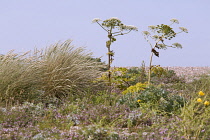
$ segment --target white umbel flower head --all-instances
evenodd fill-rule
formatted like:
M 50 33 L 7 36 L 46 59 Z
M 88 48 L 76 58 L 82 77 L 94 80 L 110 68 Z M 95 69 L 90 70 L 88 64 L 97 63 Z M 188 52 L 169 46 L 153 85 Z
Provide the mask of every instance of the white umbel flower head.
M 143 31 L 142 33 L 147 36 L 151 35 L 149 34 L 151 33 L 147 31 Z
M 116 23 L 121 23 L 121 20 L 116 17 L 112 17 L 108 19 L 103 22 Z
M 92 23 L 93 23 L 101 21 L 102 20 L 98 18 L 94 18 L 92 21 Z
M 179 43 L 173 43 L 173 45 L 172 43 L 173 47 L 178 48 L 182 48 L 182 45 Z
M 184 27 L 179 27 L 179 29 L 186 33 L 188 33 L 188 29 L 187 29 Z
M 129 31 L 130 30 L 138 31 L 138 28 L 135 26 L 131 25 L 127 25 L 126 27 Z
M 147 27 L 149 28 L 147 29 L 154 31 L 156 30 L 156 26 L 152 25 Z
M 179 23 L 179 21 L 177 19 L 173 18 L 170 20 L 170 21 L 174 23 L 180 24 Z
M 116 17 L 112 17 L 107 20 L 115 20 L 120 21 L 120 19 Z
M 156 40 L 160 38 L 159 37 L 158 35 L 153 35 L 152 38 Z
M 164 44 L 158 44 L 158 47 L 161 49 L 165 49 L 163 50 L 167 49 L 167 46 Z

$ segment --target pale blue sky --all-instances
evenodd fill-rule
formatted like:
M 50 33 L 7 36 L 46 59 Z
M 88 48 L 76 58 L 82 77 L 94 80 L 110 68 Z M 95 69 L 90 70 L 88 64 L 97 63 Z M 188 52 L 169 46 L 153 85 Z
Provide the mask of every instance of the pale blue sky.
M 180 24 L 178 26 L 186 27 L 189 31 L 188 35 L 184 33 L 177 36 L 171 43 L 178 42 L 182 44 L 183 49 L 171 49 L 160 51 L 160 58 L 154 57 L 154 64 L 159 64 L 162 66 L 210 66 L 210 60 L 209 62 L 210 52 L 210 0 L 0 0 L 0 38 L 1 44 L 0 49 L 0 53 L 4 54 L 13 49 L 17 52 L 23 52 L 37 48 L 44 48 L 59 41 L 64 41 L 68 39 L 73 39 L 73 44 L 77 47 L 86 47 L 86 49 L 91 51 L 96 58 L 101 56 L 103 61 L 107 61 L 105 42 L 107 39 L 107 35 L 105 31 L 100 28 L 97 24 L 92 24 L 91 22 L 93 18 L 99 18 L 104 20 L 111 17 L 118 17 L 124 24 L 137 26 L 139 30 L 138 32 L 132 32 L 126 35 L 117 37 L 117 41 L 111 46 L 115 53 L 115 59 L 112 66 L 140 66 L 143 60 L 148 64 L 150 52 L 150 48 L 141 33 L 142 31 L 147 30 L 148 25 L 169 24 L 171 18 L 175 18 L 179 20 Z

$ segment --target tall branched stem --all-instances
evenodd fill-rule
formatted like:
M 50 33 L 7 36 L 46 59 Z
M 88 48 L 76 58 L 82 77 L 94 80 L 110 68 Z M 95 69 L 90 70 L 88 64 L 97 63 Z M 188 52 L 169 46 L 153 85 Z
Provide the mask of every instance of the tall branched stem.
M 112 55 L 108 54 L 108 76 L 109 86 L 111 86 L 111 56 Z M 110 47 L 108 47 L 108 52 L 110 52 Z
M 159 57 L 159 52 L 155 50 L 158 49 L 167 49 L 168 47 L 177 48 L 182 48 L 181 44 L 177 43 L 174 43 L 171 45 L 170 46 L 165 44 L 164 41 L 165 39 L 170 40 L 176 36 L 178 34 L 182 32 L 188 33 L 188 31 L 187 29 L 183 27 L 179 27 L 179 29 L 182 31 L 178 32 L 175 32 L 170 26 L 174 24 L 175 23 L 179 24 L 179 21 L 176 19 L 172 19 L 169 21 L 173 22 L 169 25 L 161 24 L 162 25 L 152 26 L 148 26 L 151 32 L 148 31 L 144 31 L 142 32 L 146 41 L 148 42 L 151 48 L 151 52 L 149 65 L 148 76 L 148 86 L 150 86 L 151 79 L 152 63 L 153 55 Z M 149 39 L 149 38 L 156 41 L 155 42 L 154 47 L 152 44 Z M 159 45 L 158 43 L 161 41 L 161 42 Z
M 154 53 L 152 52 L 153 48 L 154 50 L 155 48 L 160 40 L 161 39 L 157 40 L 155 44 L 151 49 L 150 61 L 149 65 L 148 78 L 148 87 L 150 84 L 151 80 L 151 76 L 152 62 Z
M 108 41 L 106 41 L 106 46 L 108 50 L 108 54 L 107 52 L 108 58 L 108 84 L 110 87 L 110 91 L 111 93 L 112 78 L 111 65 L 113 61 L 114 52 L 111 49 L 111 44 L 116 40 L 115 36 L 117 36 L 127 34 L 131 32 L 132 30 L 134 31 L 138 31 L 137 27 L 130 25 L 126 25 L 122 24 L 120 20 L 117 18 L 113 17 L 111 18 L 103 21 L 102 20 L 102 24 L 99 23 L 100 19 L 98 18 L 93 19 L 93 21 L 91 22 L 95 23 L 95 22 L 104 30 L 108 33 Z M 114 31 L 114 30 L 118 30 L 119 31 Z
M 112 26 L 108 33 L 108 36 L 109 40 L 107 44 L 106 43 L 108 50 L 108 78 L 110 89 L 111 87 L 111 65 L 112 61 L 111 63 L 112 59 L 111 49 L 112 37 Z
M 150 59 L 149 67 L 148 76 L 148 87 L 150 84 L 151 78 L 151 74 L 152 64 L 153 52 L 151 52 Z

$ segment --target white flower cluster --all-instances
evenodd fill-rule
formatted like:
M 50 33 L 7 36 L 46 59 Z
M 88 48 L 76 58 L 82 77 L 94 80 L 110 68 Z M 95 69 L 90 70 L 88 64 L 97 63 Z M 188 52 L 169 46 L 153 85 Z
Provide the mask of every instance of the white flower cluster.
M 102 20 L 98 18 L 94 18 L 92 21 L 92 23 L 93 23 L 101 21 Z
M 154 35 L 151 37 L 155 39 L 155 40 L 159 39 L 159 36 L 158 35 Z
M 115 20 L 119 21 L 121 20 L 116 17 L 112 17 L 106 20 Z
M 138 28 L 135 26 L 131 25 L 127 25 L 126 28 L 129 30 L 133 30 L 138 31 Z
M 158 44 L 158 47 L 161 49 L 167 49 L 167 46 L 164 44 Z
M 179 43 L 173 43 L 172 45 L 177 48 L 182 48 L 182 45 Z
M 138 28 L 132 25 L 127 25 L 121 24 L 119 27 L 120 30 L 131 30 L 138 31 Z
M 151 35 L 149 34 L 151 33 L 147 31 L 143 31 L 142 33 L 147 36 Z
M 156 30 L 156 26 L 152 25 L 147 27 L 150 28 L 148 29 L 153 31 Z
M 170 20 L 170 21 L 174 23 L 180 24 L 179 23 L 179 21 L 177 19 L 173 18 Z
M 178 28 L 184 32 L 188 33 L 188 29 L 187 29 L 184 27 L 180 27 Z

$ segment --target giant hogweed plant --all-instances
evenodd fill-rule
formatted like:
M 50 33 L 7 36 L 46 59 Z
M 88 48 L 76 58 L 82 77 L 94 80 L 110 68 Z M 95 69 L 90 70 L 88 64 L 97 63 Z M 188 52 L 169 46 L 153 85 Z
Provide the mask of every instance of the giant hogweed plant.
M 110 49 L 112 48 L 111 47 L 112 43 L 116 41 L 116 36 L 123 35 L 130 33 L 132 31 L 136 31 L 138 30 L 137 27 L 130 25 L 126 25 L 121 22 L 122 21 L 117 18 L 114 17 L 107 19 L 103 21 L 101 19 L 97 18 L 93 19 L 92 23 L 97 23 L 103 30 L 107 32 L 108 36 L 108 40 L 106 41 L 106 45 L 108 53 L 107 52 L 108 58 L 108 73 L 109 85 L 111 85 L 111 65 L 114 59 L 113 60 L 114 55 L 114 51 Z
M 170 20 L 172 23 L 168 25 L 163 24 L 154 26 L 155 25 L 149 26 L 148 27 L 149 31 L 144 31 L 142 32 L 146 41 L 148 42 L 151 48 L 151 52 L 149 65 L 148 80 L 148 86 L 150 83 L 151 79 L 152 63 L 153 55 L 159 57 L 159 51 L 158 53 L 157 49 L 177 48 L 182 48 L 182 45 L 178 43 L 174 43 L 170 45 L 166 44 L 165 45 L 165 40 L 169 40 L 169 41 L 177 36 L 177 34 L 181 33 L 183 32 L 188 33 L 188 31 L 187 29 L 183 27 L 179 27 L 180 31 L 176 32 L 175 32 L 173 28 L 171 27 L 174 23 L 179 24 L 179 21 L 176 19 L 172 19 Z M 152 43 L 153 41 L 154 43 L 154 44 Z

